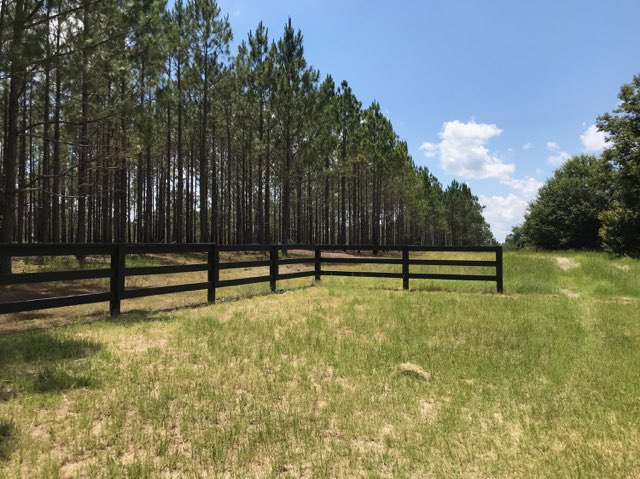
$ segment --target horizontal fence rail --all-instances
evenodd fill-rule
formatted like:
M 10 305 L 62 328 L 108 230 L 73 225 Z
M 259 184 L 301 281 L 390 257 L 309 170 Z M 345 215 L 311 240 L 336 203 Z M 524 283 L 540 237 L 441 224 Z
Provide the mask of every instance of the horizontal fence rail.
M 208 243 L 190 244 L 0 244 L 0 256 L 8 257 L 51 256 L 75 256 L 81 259 L 88 255 L 110 257 L 110 268 L 11 274 L 0 274 L 0 286 L 95 279 L 109 279 L 109 291 L 94 293 L 6 302 L 0 298 L 0 314 L 13 313 L 109 301 L 111 315 L 119 315 L 122 300 L 173 293 L 206 290 L 208 303 L 215 303 L 217 288 L 269 282 L 271 291 L 276 292 L 277 281 L 309 277 L 314 277 L 317 282 L 324 276 L 338 276 L 403 279 L 403 289 L 409 289 L 409 279 L 480 281 L 495 282 L 498 293 L 503 293 L 503 254 L 501 246 L 455 247 L 451 246 L 385 245 L 219 245 Z M 207 281 L 184 284 L 125 289 L 125 277 L 174 274 L 187 272 L 207 272 Z M 163 254 L 179 254 L 183 253 L 206 253 L 206 262 L 194 264 L 126 267 L 126 255 Z M 410 273 L 410 266 L 443 266 L 494 267 L 494 274 Z M 459 252 L 495 253 L 495 260 L 427 259 L 413 259 L 409 256 L 413 252 Z M 402 273 L 388 272 L 333 270 L 322 269 L 322 264 L 329 265 L 375 264 L 388 265 L 401 265 Z M 402 252 L 402 258 L 374 257 L 322 257 L 322 251 L 379 252 Z M 220 262 L 220 252 L 241 252 L 268 253 L 268 260 Z M 220 271 L 241 268 L 268 268 L 268 274 L 220 280 Z M 281 258 L 278 253 L 292 250 L 313 251 L 313 257 Z M 312 265 L 312 270 L 287 273 L 281 273 L 279 267 L 284 265 Z

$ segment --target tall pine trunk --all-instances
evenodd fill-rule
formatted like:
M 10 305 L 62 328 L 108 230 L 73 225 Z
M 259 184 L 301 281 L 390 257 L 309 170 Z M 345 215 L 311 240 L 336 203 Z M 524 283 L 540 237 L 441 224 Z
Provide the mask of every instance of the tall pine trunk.
M 257 178 L 258 182 L 257 187 L 257 203 L 256 207 L 257 213 L 257 239 L 258 243 L 263 243 L 265 239 L 264 210 L 263 197 L 263 179 L 264 171 L 263 173 L 264 129 L 264 103 L 261 99 L 260 104 L 259 127 L 259 141 L 260 149 L 257 156 L 258 163 L 257 166 Z
M 288 243 L 292 240 L 290 228 L 290 200 L 291 196 L 290 185 L 290 174 L 292 159 L 292 148 L 290 135 L 288 127 L 285 132 L 285 157 L 284 166 L 282 174 L 283 178 L 282 185 L 282 203 L 281 207 L 282 211 L 281 226 L 281 242 Z
M 58 64 L 55 73 L 55 95 L 54 118 L 54 133 L 53 156 L 53 176 L 52 199 L 51 205 L 52 211 L 52 242 L 61 242 L 60 211 L 61 179 L 61 150 L 60 146 L 61 136 L 61 77 L 60 64 Z M 56 34 L 56 51 L 59 51 L 60 39 L 60 26 L 59 22 Z
M 80 148 L 78 169 L 78 207 L 76 237 L 76 242 L 83 243 L 87 241 L 86 229 L 87 219 L 87 207 L 86 209 L 88 190 L 89 186 L 88 181 L 88 134 L 89 106 L 88 59 L 89 54 L 88 49 L 90 29 L 90 23 L 88 11 L 87 0 L 83 1 L 83 21 L 84 25 L 83 32 L 83 50 L 82 57 L 83 61 L 81 79 L 81 127 L 79 143 Z
M 203 94 L 203 102 L 201 118 L 201 129 L 199 162 L 200 176 L 199 180 L 200 220 L 200 242 L 209 242 L 208 213 L 208 169 L 209 167 L 207 155 L 207 129 L 208 107 L 208 53 L 205 49 L 205 60 Z
M 182 90 L 181 75 L 182 71 L 180 58 L 178 58 L 177 65 L 177 86 L 178 96 L 177 151 L 177 173 L 178 177 L 177 194 L 175 205 L 175 217 L 174 221 L 175 225 L 174 242 L 183 243 L 183 217 L 184 211 L 183 207 L 184 187 L 184 170 L 182 144 L 183 110 L 182 101 Z
M 271 231 L 271 221 L 270 217 L 271 195 L 270 172 L 270 166 L 271 162 L 270 157 L 270 118 L 267 121 L 267 138 L 266 147 L 265 170 L 265 193 L 264 206 L 265 210 L 264 217 L 264 240 L 267 244 L 272 242 Z
M 13 27 L 13 32 L 9 56 L 10 83 L 9 90 L 9 99 L 7 107 L 7 137 L 4 155 L 2 172 L 3 176 L 3 190 L 0 194 L 0 212 L 2 216 L 0 220 L 0 243 L 9 243 L 14 239 L 15 221 L 14 212 L 16 196 L 17 156 L 18 128 L 17 124 L 19 105 L 19 100 L 23 90 L 25 77 L 25 68 L 21 62 L 21 54 L 24 24 L 24 0 L 16 0 Z M 3 255 L 0 259 L 0 273 L 11 273 L 11 258 Z

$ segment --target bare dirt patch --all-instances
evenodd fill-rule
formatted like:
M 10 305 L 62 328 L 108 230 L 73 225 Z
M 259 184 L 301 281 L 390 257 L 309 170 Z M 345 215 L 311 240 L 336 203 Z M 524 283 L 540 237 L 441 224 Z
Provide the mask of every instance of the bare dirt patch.
M 575 299 L 580 297 L 580 293 L 567 289 L 561 289 L 560 292 L 570 298 Z
M 379 440 L 372 438 L 357 438 L 352 441 L 353 448 L 361 454 L 372 454 L 380 455 L 385 452 L 386 448 L 383 442 Z
M 436 421 L 439 411 L 439 404 L 435 401 L 431 399 L 424 399 L 419 401 L 419 410 L 421 418 L 427 422 L 432 423 Z
M 167 339 L 162 337 L 149 338 L 139 335 L 137 335 L 126 339 L 118 344 L 118 350 L 129 353 L 138 354 L 145 353 L 154 348 L 162 350 L 166 349 L 167 345 Z
M 363 257 L 389 256 L 393 255 L 392 253 L 379 251 L 374 255 L 372 251 L 368 251 L 364 250 L 360 251 L 352 250 L 348 250 L 346 251 L 322 251 L 322 257 L 325 258 L 342 258 L 340 259 Z M 289 250 L 289 254 L 297 256 L 313 256 L 313 251 L 307 250 Z
M 636 302 L 635 298 L 620 296 L 622 297 L 617 297 L 615 298 L 615 302 L 619 304 L 632 304 Z
M 86 474 L 90 465 L 94 462 L 93 458 L 87 454 L 82 456 L 74 458 L 70 458 L 64 461 L 61 467 L 61 475 L 63 478 L 86 477 Z
M 579 267 L 581 265 L 576 261 L 566 257 L 556 257 L 556 262 L 558 267 L 559 267 L 563 270 L 567 270 Z

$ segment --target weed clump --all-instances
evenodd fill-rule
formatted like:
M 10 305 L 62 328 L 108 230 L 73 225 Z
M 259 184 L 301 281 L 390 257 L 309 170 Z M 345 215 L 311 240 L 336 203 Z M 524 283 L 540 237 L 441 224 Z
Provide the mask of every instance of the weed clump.
M 418 365 L 410 362 L 406 362 L 399 365 L 399 372 L 404 375 L 427 381 L 431 380 L 431 373 L 425 370 Z

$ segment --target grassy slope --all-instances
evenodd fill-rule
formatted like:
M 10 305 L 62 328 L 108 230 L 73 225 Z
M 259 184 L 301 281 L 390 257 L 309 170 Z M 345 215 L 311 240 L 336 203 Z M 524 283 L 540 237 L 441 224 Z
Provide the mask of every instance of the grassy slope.
M 323 278 L 320 286 L 171 312 L 127 313 L 119 320 L 0 335 L 0 477 L 88 477 L 220 476 L 225 477 L 458 477 L 637 477 L 640 473 L 640 321 L 640 263 L 629 260 L 612 260 L 601 254 L 563 254 L 581 266 L 564 271 L 557 266 L 554 254 L 508 253 L 505 259 L 505 295 L 493 294 L 494 285 L 413 282 L 411 293 L 397 290 L 401 280 L 383 281 L 355 278 Z M 424 376 L 400 369 L 407 362 L 424 370 Z

